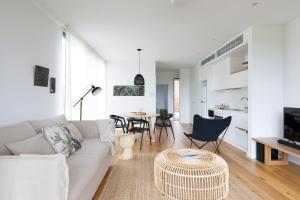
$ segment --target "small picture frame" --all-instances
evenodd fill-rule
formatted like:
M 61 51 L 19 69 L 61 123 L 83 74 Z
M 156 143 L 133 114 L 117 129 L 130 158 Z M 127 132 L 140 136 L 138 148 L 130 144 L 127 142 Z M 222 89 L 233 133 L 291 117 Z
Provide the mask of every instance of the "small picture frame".
M 50 93 L 55 93 L 56 91 L 56 79 L 52 77 L 51 79 L 50 77 Z

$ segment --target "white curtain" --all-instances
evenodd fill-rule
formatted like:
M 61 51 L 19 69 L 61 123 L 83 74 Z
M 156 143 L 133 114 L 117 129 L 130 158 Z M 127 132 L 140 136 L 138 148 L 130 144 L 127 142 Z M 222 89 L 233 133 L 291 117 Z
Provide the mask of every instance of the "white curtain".
M 106 79 L 106 66 L 105 62 L 98 54 L 93 51 L 86 45 L 81 41 L 71 34 L 69 33 L 67 36 L 67 42 L 66 81 L 66 113 L 67 119 L 78 120 L 80 115 L 80 107 L 79 103 L 74 109 L 73 106 L 91 87 L 91 85 L 102 88 L 102 92 L 94 97 L 91 93 L 86 96 L 83 101 L 83 120 L 93 120 L 97 119 L 104 118 L 106 113 L 106 100 L 105 96 L 106 92 Z

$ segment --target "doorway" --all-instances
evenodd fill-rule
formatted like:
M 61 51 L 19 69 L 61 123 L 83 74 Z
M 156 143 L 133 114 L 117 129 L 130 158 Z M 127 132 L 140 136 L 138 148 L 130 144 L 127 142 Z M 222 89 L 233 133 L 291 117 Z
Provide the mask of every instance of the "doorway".
M 156 87 L 156 112 L 159 113 L 160 113 L 160 110 L 168 110 L 168 84 L 157 84 Z
M 177 78 L 173 80 L 173 91 L 174 89 L 173 95 L 174 93 L 173 98 L 173 102 L 174 118 L 175 120 L 179 120 L 180 118 L 180 79 Z

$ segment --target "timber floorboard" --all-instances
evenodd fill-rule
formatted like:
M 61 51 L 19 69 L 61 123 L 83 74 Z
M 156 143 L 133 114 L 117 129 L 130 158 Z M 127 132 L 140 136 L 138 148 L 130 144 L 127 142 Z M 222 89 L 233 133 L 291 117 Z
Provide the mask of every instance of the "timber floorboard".
M 245 153 L 229 144 L 223 141 L 220 148 L 220 155 L 227 161 L 230 170 L 230 174 L 240 179 L 242 183 L 243 183 L 264 200 L 300 200 L 300 166 L 291 163 L 287 166 L 267 166 L 255 160 L 248 158 Z M 169 137 L 166 136 L 165 130 L 162 131 L 161 141 L 158 143 L 159 130 L 155 132 L 156 142 L 151 145 L 147 139 L 144 138 L 148 135 L 144 134 L 143 147 L 141 151 L 139 150 L 140 140 L 140 134 L 137 133 L 138 136 L 134 148 L 134 153 L 147 152 L 156 153 L 168 148 L 189 148 L 190 143 L 183 134 L 184 132 L 190 133 L 192 128 L 191 124 L 181 124 L 177 121 L 172 121 L 175 137 L 175 142 L 173 139 L 170 128 L 168 129 Z M 101 200 L 99 196 L 109 178 L 110 169 L 99 187 L 95 195 L 93 200 Z M 213 151 L 212 146 L 208 145 L 205 149 Z M 191 147 L 195 149 L 195 146 Z

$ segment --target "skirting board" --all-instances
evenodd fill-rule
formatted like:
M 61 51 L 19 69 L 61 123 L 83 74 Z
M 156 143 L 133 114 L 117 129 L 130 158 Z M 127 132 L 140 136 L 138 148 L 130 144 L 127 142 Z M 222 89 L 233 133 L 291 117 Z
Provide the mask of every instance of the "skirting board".
M 228 140 L 228 139 L 224 137 L 224 139 L 223 140 L 227 143 L 231 145 L 244 152 L 247 153 L 247 150 L 244 148 L 236 144 L 230 140 Z

